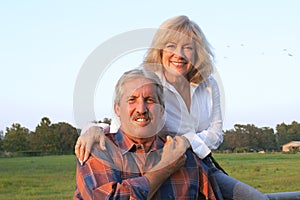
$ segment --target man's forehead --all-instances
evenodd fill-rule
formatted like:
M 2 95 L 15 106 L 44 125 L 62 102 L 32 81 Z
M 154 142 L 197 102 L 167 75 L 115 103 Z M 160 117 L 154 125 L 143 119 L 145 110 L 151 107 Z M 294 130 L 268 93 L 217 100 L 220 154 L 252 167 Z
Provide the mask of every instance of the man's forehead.
M 156 95 L 156 85 L 152 80 L 144 78 L 137 78 L 140 80 L 134 79 L 125 83 L 124 86 L 124 92 L 128 94 L 128 93 L 133 94 L 137 92 L 145 92 L 152 93 L 152 95 Z
M 154 81 L 147 78 L 145 78 L 139 77 L 141 78 L 137 78 L 131 79 L 126 82 L 125 82 L 124 86 L 128 88 L 135 89 L 137 89 L 145 87 L 156 87 L 156 85 Z

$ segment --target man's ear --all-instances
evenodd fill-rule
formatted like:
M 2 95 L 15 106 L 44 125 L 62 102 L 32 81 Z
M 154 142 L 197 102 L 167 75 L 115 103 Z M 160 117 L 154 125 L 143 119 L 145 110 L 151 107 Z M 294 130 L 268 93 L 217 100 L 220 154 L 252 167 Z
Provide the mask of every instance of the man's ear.
M 120 116 L 120 106 L 116 103 L 114 103 L 114 109 L 115 113 L 119 118 Z
M 163 116 L 165 111 L 165 109 L 161 104 L 160 107 L 160 112 L 161 116 Z

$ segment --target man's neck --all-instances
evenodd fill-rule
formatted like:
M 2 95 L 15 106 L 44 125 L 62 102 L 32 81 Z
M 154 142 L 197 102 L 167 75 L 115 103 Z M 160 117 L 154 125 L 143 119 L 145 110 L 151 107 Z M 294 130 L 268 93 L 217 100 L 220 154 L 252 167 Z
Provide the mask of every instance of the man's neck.
M 130 140 L 136 144 L 138 144 L 143 145 L 143 146 L 145 150 L 145 152 L 148 152 L 149 151 L 154 139 L 154 136 L 147 138 L 139 138 L 126 134 L 126 135 Z

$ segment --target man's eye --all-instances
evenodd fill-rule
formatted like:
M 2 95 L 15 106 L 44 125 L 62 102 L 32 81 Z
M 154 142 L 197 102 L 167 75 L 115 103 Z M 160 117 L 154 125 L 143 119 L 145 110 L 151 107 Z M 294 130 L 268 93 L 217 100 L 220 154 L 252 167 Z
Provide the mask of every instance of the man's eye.
M 147 103 L 156 103 L 155 99 L 151 98 L 148 98 L 147 101 Z
M 135 98 L 130 98 L 126 101 L 128 101 L 128 103 L 133 103 L 135 100 Z

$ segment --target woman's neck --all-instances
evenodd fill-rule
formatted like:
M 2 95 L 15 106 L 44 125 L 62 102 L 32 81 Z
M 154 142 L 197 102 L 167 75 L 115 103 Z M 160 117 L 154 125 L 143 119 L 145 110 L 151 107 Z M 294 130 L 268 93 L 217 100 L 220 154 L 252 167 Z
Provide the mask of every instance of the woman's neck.
M 174 75 L 167 72 L 164 72 L 164 76 L 165 76 L 167 82 L 171 84 L 179 93 L 181 93 L 186 90 L 190 90 L 190 84 L 185 76 L 180 76 L 182 75 L 178 76 Z
M 187 77 L 181 76 L 175 76 L 171 74 L 169 74 L 165 72 L 165 75 L 164 73 L 167 82 L 171 84 L 177 91 L 180 95 L 185 103 L 186 106 L 188 111 L 190 112 L 191 99 L 190 90 L 190 84 L 186 78 Z

